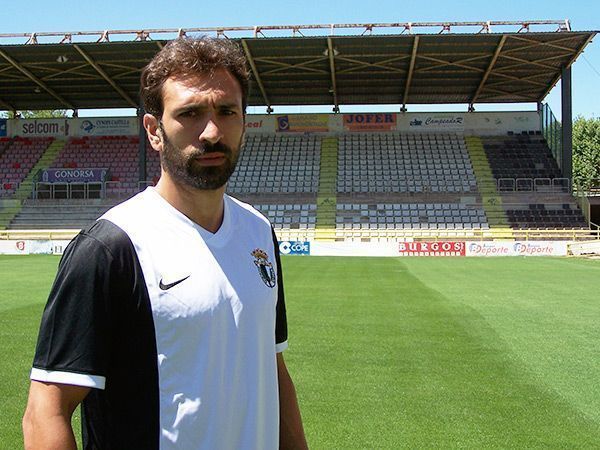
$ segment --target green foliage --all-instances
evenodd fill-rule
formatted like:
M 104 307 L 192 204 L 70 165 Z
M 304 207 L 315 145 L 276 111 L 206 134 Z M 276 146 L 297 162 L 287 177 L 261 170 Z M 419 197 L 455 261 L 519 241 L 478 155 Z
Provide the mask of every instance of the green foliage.
M 62 110 L 34 110 L 18 111 L 21 118 L 28 119 L 58 118 L 63 118 L 67 117 L 67 110 Z M 14 112 L 10 111 L 4 114 L 3 117 L 11 119 L 15 116 Z
M 591 187 L 600 185 L 600 118 L 593 118 L 587 119 L 580 116 L 576 118 L 573 124 L 573 184 L 587 190 Z

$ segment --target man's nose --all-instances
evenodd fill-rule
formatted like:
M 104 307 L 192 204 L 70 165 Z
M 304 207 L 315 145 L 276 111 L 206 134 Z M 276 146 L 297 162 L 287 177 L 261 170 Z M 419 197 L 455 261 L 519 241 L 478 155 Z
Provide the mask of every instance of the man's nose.
M 218 124 L 214 118 L 210 118 L 207 122 L 199 138 L 201 142 L 207 142 L 211 144 L 217 143 L 224 136 Z

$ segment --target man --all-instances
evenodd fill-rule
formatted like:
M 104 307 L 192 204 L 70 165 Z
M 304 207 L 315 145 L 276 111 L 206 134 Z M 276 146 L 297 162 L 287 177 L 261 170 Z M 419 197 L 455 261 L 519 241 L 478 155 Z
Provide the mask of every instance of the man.
M 70 422 L 75 407 L 82 402 L 84 448 L 95 449 L 244 449 L 307 448 L 295 393 L 281 353 L 287 347 L 287 329 L 280 262 L 275 237 L 267 220 L 250 207 L 224 194 L 226 182 L 236 166 L 243 137 L 248 78 L 244 57 L 237 46 L 225 39 L 178 39 L 165 46 L 143 71 L 141 93 L 147 113 L 143 121 L 151 145 L 161 156 L 161 177 L 156 188 L 150 188 L 111 210 L 75 238 L 65 252 L 43 316 L 34 363 L 29 399 L 23 422 L 26 449 L 76 448 Z

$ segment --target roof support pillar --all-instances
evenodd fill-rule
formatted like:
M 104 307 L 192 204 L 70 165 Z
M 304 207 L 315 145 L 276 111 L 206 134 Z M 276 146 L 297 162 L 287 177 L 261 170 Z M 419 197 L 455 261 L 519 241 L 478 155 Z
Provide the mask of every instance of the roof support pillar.
M 572 66 L 562 67 L 561 82 L 561 120 L 562 124 L 561 129 L 562 153 L 561 157 L 562 163 L 562 176 L 571 179 L 572 177 L 572 90 L 571 67 Z
M 333 47 L 332 37 L 327 37 L 328 48 L 328 52 L 327 50 L 329 60 L 332 86 L 332 92 L 334 101 L 334 105 L 333 112 L 338 113 L 340 109 L 339 108 L 339 104 L 338 99 L 336 78 L 335 59 L 335 50 Z
M 260 90 L 266 105 L 267 105 L 267 113 L 271 114 L 272 110 L 272 106 L 269 100 L 259 72 L 257 68 L 253 57 L 251 53 L 248 45 L 246 40 L 242 39 L 241 42 L 245 55 L 247 60 L 250 65 L 252 72 Z
M 145 129 L 143 123 L 144 113 L 145 113 L 144 109 L 141 105 L 137 108 L 138 128 L 138 133 L 139 137 L 138 150 L 139 172 L 139 181 L 143 182 L 147 180 L 146 149 L 146 134 Z
M 402 97 L 402 101 L 403 103 L 401 108 L 401 112 L 406 112 L 406 106 L 408 98 L 415 66 L 418 49 L 419 41 L 419 37 L 418 35 L 414 37 L 410 63 L 408 72 L 405 86 L 404 93 Z

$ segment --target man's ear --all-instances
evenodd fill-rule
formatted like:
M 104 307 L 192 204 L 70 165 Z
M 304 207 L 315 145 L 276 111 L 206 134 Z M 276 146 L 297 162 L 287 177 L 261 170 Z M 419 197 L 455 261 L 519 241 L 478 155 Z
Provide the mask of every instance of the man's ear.
M 148 114 L 144 114 L 143 119 L 143 125 L 146 131 L 148 139 L 150 143 L 154 150 L 158 151 L 162 151 L 162 135 L 159 129 L 159 121 L 154 115 Z

